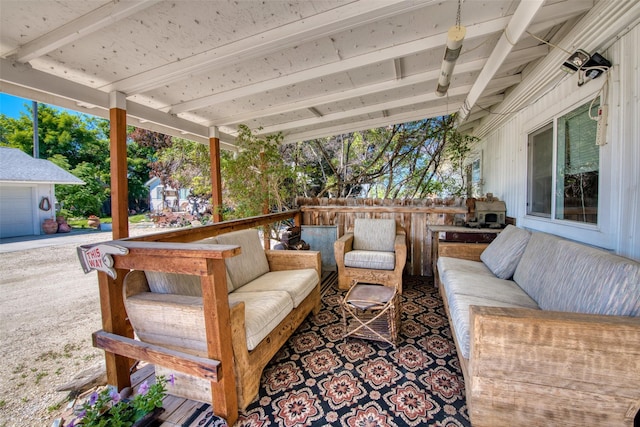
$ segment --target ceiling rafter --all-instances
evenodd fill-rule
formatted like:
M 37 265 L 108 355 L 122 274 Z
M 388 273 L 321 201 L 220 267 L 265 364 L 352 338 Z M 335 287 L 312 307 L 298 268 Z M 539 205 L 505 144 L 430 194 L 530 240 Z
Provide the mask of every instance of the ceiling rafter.
M 25 63 L 44 55 L 60 47 L 70 43 L 125 18 L 141 11 L 159 2 L 159 0 L 141 0 L 136 2 L 115 1 L 107 3 L 92 11 L 25 44 L 18 48 L 15 54 L 15 59 L 19 62 Z
M 106 85 L 100 88 L 108 91 L 115 90 L 123 92 L 129 95 L 141 93 L 212 70 L 217 69 L 242 61 L 276 52 L 321 37 L 378 20 L 424 7 L 436 0 L 386 0 L 382 2 L 372 2 L 368 0 L 359 0 L 300 20 L 200 53 Z
M 261 134 L 270 134 L 288 130 L 289 129 L 315 125 L 343 119 L 351 117 L 355 117 L 367 114 L 376 113 L 396 108 L 401 108 L 409 106 L 432 101 L 436 101 L 440 99 L 433 91 L 419 95 L 365 106 L 328 114 L 321 117 L 316 117 L 298 120 L 262 128 L 259 132 Z M 472 85 L 463 86 L 450 88 L 448 92 L 451 97 L 459 96 L 467 94 Z
M 412 41 L 383 48 L 334 62 L 303 70 L 279 77 L 239 87 L 215 94 L 205 96 L 169 106 L 166 110 L 175 114 L 222 103 L 243 97 L 253 95 L 337 73 L 351 70 L 401 57 L 409 56 L 424 51 L 442 46 L 447 32 L 443 32 Z M 509 22 L 510 17 L 501 17 L 467 27 L 467 39 L 475 38 L 502 31 Z
M 382 92 L 397 89 L 437 79 L 440 69 L 434 69 L 421 73 L 407 76 L 401 80 L 392 80 L 320 96 L 268 107 L 263 109 L 233 115 L 212 120 L 208 125 L 226 126 L 246 122 L 258 118 L 287 113 L 309 108 L 313 106 L 318 106 Z M 505 63 L 511 68 L 516 68 L 527 63 L 532 60 L 544 56 L 549 52 L 547 46 L 543 45 L 515 51 Z M 471 73 L 481 70 L 487 59 L 479 59 L 470 62 L 458 63 L 455 70 L 456 74 Z M 520 80 L 521 76 L 516 78 Z
M 608 2 L 598 2 L 579 23 L 573 26 L 564 39 L 565 41 L 563 47 L 573 48 L 578 46 L 588 51 L 602 47 L 602 40 L 611 40 L 623 29 L 618 25 L 626 25 L 620 17 L 625 15 L 632 16 L 640 16 L 640 3 L 635 0 L 620 0 L 613 9 Z M 509 118 L 507 112 L 519 109 L 529 100 L 538 96 L 541 91 L 565 73 L 560 69 L 560 65 L 567 57 L 566 53 L 559 49 L 553 49 L 530 73 L 530 77 L 522 84 L 518 85 L 500 105 L 496 107 L 495 111 L 480 123 L 478 127 L 474 128 L 474 133 L 481 138 L 491 129 Z M 599 31 L 593 31 L 594 26 L 598 26 Z
M 306 141 L 331 135 L 335 135 L 391 125 L 424 119 L 426 117 L 432 117 L 443 114 L 449 114 L 454 112 L 460 107 L 462 100 L 462 96 L 455 100 L 450 98 L 447 104 L 429 108 L 391 115 L 384 117 L 370 119 L 318 129 L 296 133 L 290 133 L 284 135 L 283 143 L 287 144 L 302 141 Z
M 434 69 L 425 72 L 408 76 L 401 80 L 394 79 L 379 83 L 359 87 L 351 89 L 301 100 L 273 106 L 259 110 L 237 114 L 212 120 L 211 125 L 228 125 L 242 123 L 260 117 L 265 117 L 274 115 L 287 113 L 308 108 L 311 106 L 318 106 L 382 92 L 401 88 L 437 79 L 439 71 L 439 69 Z M 486 59 L 481 59 L 457 65 L 460 72 L 475 72 L 480 70 L 485 64 Z
M 458 123 L 463 122 L 467 117 L 487 86 L 491 81 L 522 36 L 527 28 L 543 5 L 546 0 L 530 0 L 525 2 L 521 2 L 488 59 L 487 64 L 480 73 L 461 108 L 458 113 L 457 119 Z
M 91 110 L 90 114 L 105 118 L 109 117 L 109 110 L 110 106 L 108 93 L 48 74 L 32 68 L 28 65 L 5 59 L 0 58 L 0 91 L 16 94 L 16 90 L 5 90 L 5 87 L 25 88 L 29 94 L 28 98 L 42 102 L 46 102 L 63 106 L 76 110 L 80 108 Z M 159 111 L 137 103 L 127 101 L 127 117 L 130 124 L 138 124 L 142 127 L 175 136 L 183 136 L 182 132 L 192 135 L 192 139 L 199 142 L 208 142 L 209 127 L 200 125 Z M 221 132 L 220 140 L 229 147 L 234 147 L 235 136 Z

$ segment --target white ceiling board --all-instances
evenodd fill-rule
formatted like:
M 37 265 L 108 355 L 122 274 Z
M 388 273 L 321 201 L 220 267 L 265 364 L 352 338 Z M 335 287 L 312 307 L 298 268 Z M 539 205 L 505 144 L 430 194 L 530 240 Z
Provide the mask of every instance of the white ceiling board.
M 230 143 L 239 123 L 285 132 L 287 141 L 414 120 L 457 110 L 483 70 L 496 64 L 488 60 L 504 30 L 524 0 L 467 0 L 462 3 L 461 21 L 468 31 L 452 80 L 450 95 L 436 100 L 434 93 L 449 29 L 455 22 L 458 0 L 179 0 L 151 0 L 147 3 L 129 1 L 83 0 L 0 0 L 1 88 L 10 93 L 28 94 L 64 106 L 82 105 L 77 109 L 105 113 L 109 93 L 115 89 L 126 95 L 131 122 L 206 142 L 209 126 L 219 126 Z M 569 50 L 590 37 L 573 38 L 570 26 L 580 26 L 584 15 L 606 0 L 546 0 L 530 25 L 525 22 L 521 39 L 476 91 L 478 103 L 491 101 L 492 109 L 499 111 L 504 102 L 494 95 L 518 94 L 517 106 L 534 97 L 538 87 L 525 82 L 536 66 L 552 54 L 556 63 L 565 55 L 529 36 L 525 31 L 554 38 L 553 42 Z M 608 21 L 591 20 L 592 38 L 603 32 Z M 19 61 L 29 60 L 30 67 L 20 67 Z M 530 90 L 518 90 L 525 83 Z M 631 0 L 618 0 L 625 6 Z

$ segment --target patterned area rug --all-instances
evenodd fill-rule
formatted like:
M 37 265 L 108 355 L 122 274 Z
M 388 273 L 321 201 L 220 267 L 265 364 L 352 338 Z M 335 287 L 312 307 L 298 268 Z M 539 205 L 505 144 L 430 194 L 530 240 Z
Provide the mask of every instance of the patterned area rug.
M 353 338 L 343 339 L 342 317 L 339 304 L 346 291 L 338 291 L 335 280 L 323 276 L 324 285 L 322 291 L 323 308 L 316 318 L 309 317 L 265 369 L 258 398 L 242 413 L 236 426 L 299 426 L 303 425 L 370 426 L 470 426 L 464 396 L 464 384 L 455 349 L 441 299 L 428 278 L 405 277 L 400 335 L 397 347 L 384 343 Z

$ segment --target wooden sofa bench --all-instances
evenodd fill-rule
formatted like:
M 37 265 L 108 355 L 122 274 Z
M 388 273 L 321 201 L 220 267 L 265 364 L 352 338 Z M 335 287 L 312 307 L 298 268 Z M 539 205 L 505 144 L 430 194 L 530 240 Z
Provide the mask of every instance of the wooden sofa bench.
M 441 256 L 437 262 L 442 294 L 464 376 L 469 413 L 474 426 L 549 425 L 579 426 L 588 425 L 631 426 L 640 414 L 640 263 L 545 233 L 532 233 L 509 225 L 485 250 L 478 261 Z
M 235 375 L 239 409 L 244 409 L 257 395 L 262 371 L 269 361 L 311 312 L 317 313 L 320 307 L 320 287 L 321 261 L 319 251 L 263 251 L 257 230 L 243 230 L 220 235 L 197 243 L 240 245 L 241 255 L 225 259 Z M 200 357 L 208 357 L 200 279 L 196 276 L 135 270 L 126 275 L 123 292 L 126 311 L 137 337 L 143 342 Z M 156 363 L 156 374 L 161 375 L 175 374 L 176 380 L 170 394 L 206 402 L 211 402 L 211 384 L 208 380 L 169 370 Z

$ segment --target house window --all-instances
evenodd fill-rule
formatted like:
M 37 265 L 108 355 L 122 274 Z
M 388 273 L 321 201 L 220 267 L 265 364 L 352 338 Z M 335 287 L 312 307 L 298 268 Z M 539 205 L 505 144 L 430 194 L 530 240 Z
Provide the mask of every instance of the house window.
M 598 214 L 599 166 L 599 147 L 596 143 L 597 122 L 589 117 L 597 114 L 598 102 L 589 102 L 564 115 L 529 135 L 528 191 L 527 214 L 537 216 L 593 224 L 597 224 Z
M 552 123 L 529 135 L 529 141 L 528 194 L 528 205 L 527 214 L 545 217 L 551 217 L 551 212 L 553 157 L 553 124 Z

